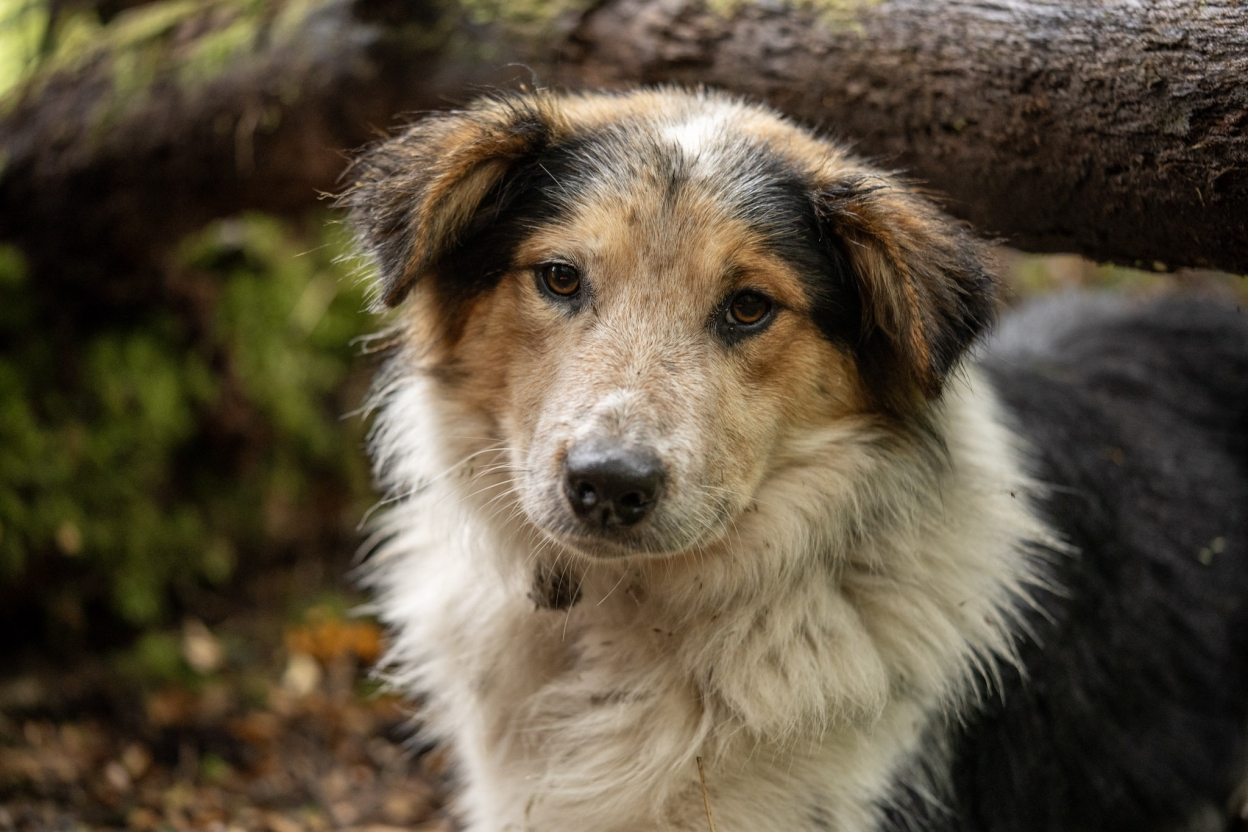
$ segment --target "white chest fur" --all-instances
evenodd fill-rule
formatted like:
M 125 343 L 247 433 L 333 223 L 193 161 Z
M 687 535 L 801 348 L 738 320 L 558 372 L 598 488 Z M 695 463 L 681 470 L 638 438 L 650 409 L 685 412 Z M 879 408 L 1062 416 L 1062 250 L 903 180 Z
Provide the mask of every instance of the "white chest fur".
M 424 379 L 404 379 L 389 389 L 379 413 L 373 448 L 397 501 L 378 522 L 379 545 L 371 575 L 382 617 L 396 632 L 391 658 L 397 683 L 423 697 L 421 714 L 430 735 L 451 742 L 463 784 L 457 808 L 471 832 L 707 829 L 695 759 L 704 757 L 711 805 L 722 832 L 873 828 L 877 806 L 902 763 L 919 752 L 920 734 L 932 719 L 966 705 L 969 682 L 988 656 L 1011 654 L 1016 610 L 1039 571 L 1025 542 L 1050 540 L 1030 509 L 1015 438 L 1001 425 L 990 389 L 972 376 L 951 386 L 935 423 L 947 450 L 937 454 L 883 443 L 872 425 L 843 425 L 816 436 L 794 437 L 748 513 L 722 542 L 678 559 L 592 564 L 557 551 L 530 529 L 509 501 L 507 477 L 483 441 L 445 438 L 473 434 L 471 417 L 453 410 Z M 538 567 L 567 573 L 580 599 L 568 610 L 541 608 L 529 597 Z

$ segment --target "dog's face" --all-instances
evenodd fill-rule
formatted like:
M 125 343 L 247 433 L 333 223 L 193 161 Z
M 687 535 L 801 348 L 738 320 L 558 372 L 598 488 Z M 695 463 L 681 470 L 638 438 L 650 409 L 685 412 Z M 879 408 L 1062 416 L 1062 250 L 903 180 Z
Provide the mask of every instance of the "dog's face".
M 466 111 L 431 117 L 363 159 L 348 200 L 362 238 L 377 260 L 384 299 L 393 306 L 412 296 L 406 315 L 424 363 L 445 395 L 485 417 L 508 452 L 517 499 L 528 521 L 562 546 L 589 556 L 664 555 L 704 546 L 724 535 L 776 469 L 799 464 L 803 438 L 847 420 L 884 420 L 899 425 L 921 417 L 960 353 L 993 313 L 993 282 L 979 266 L 975 245 L 924 201 L 774 115 L 721 97 L 666 91 L 621 96 L 560 97 L 540 95 L 485 101 Z
M 520 500 L 529 518 L 547 533 L 582 551 L 604 554 L 620 551 L 672 552 L 715 536 L 746 507 L 783 432 L 862 411 L 865 397 L 852 360 L 818 332 L 802 280 L 802 266 L 775 239 L 803 222 L 797 197 L 777 188 L 775 193 L 741 192 L 722 187 L 733 173 L 713 144 L 705 158 L 680 159 L 682 181 L 674 187 L 666 172 L 632 160 L 655 150 L 614 139 L 584 151 L 596 156 L 583 179 L 553 169 L 550 185 L 573 193 L 555 217 L 532 228 L 517 242 L 504 277 L 467 310 L 463 334 L 453 349 L 456 365 L 469 379 L 489 380 L 478 405 L 495 416 L 519 472 Z M 849 292 L 837 301 L 848 309 L 855 302 Z

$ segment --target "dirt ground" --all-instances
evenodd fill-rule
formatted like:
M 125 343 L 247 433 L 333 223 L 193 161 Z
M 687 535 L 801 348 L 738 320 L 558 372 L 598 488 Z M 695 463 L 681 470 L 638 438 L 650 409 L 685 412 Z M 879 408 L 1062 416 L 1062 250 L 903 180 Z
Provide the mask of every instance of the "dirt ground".
M 367 832 L 451 832 L 442 810 L 445 759 L 438 750 L 412 743 L 416 707 L 378 689 L 366 672 L 383 647 L 377 625 L 342 613 L 332 605 L 313 606 L 290 623 L 250 612 L 210 627 L 197 618 L 116 654 L 78 657 L 67 666 L 34 657 L 0 670 L 0 832 L 47 830 L 203 830 L 207 832 L 316 832 L 327 829 Z

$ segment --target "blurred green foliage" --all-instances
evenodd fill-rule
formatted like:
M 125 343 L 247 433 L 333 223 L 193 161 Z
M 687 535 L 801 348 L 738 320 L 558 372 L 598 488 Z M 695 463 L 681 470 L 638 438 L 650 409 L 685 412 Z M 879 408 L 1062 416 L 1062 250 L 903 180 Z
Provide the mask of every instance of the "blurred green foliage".
M 49 14 L 48 4 L 42 0 L 0 0 L 0 99 L 20 82 L 35 64 L 48 26 Z
M 196 681 L 192 672 L 183 661 L 177 633 L 152 629 L 144 633 L 124 652 L 114 662 L 114 667 L 123 678 L 155 688 L 163 684 L 181 684 L 189 687 Z
M 310 233 L 259 215 L 214 224 L 185 244 L 173 272 L 179 285 L 192 288 L 195 304 L 146 303 L 69 331 L 54 313 L 55 297 L 36 289 L 15 249 L 0 247 L 0 584 L 47 594 L 43 605 L 62 620 L 81 627 L 85 603 L 99 600 L 132 625 L 160 622 L 181 590 L 229 581 L 241 558 L 256 563 L 279 552 L 325 545 L 335 537 L 349 547 L 350 530 L 370 497 L 367 470 L 360 451 L 362 420 L 342 418 L 358 404 L 361 383 L 348 390 L 356 348 L 351 341 L 368 327 L 363 289 L 340 262 L 350 246 L 342 227 L 318 222 Z
M 1096 263 L 1073 254 L 1030 254 L 1008 249 L 999 249 L 998 257 L 1002 275 L 1010 289 L 1011 300 L 1019 301 L 1033 296 L 1065 291 L 1105 291 L 1121 293 L 1130 296 L 1144 296 L 1173 291 L 1194 291 L 1222 296 L 1237 301 L 1248 301 L 1248 282 L 1242 277 L 1209 270 L 1185 269 L 1168 273 L 1164 264 L 1156 262 L 1151 270 Z

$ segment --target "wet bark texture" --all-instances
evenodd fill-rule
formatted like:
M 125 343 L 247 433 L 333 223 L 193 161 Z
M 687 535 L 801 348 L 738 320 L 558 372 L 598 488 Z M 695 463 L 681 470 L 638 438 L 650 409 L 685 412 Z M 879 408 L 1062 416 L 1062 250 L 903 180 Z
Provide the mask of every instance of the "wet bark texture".
M 553 14 L 539 25 L 482 20 L 480 1 L 467 11 L 410 0 L 330 0 L 279 35 L 261 31 L 224 73 L 192 88 L 167 78 L 99 121 L 103 63 L 54 73 L 0 120 L 0 235 L 47 253 L 77 247 L 97 262 L 102 251 L 147 260 L 178 234 L 212 217 L 247 209 L 300 210 L 334 187 L 348 150 L 400 121 L 399 114 L 471 98 L 473 85 L 534 76 L 549 85 L 573 88 L 668 82 L 715 85 L 759 99 L 851 143 L 858 152 L 921 183 L 985 233 L 1035 251 L 1067 251 L 1132 265 L 1203 266 L 1248 273 L 1248 5 L 1236 0 L 916 0 L 719 3 L 713 11 L 695 0 L 613 0 Z M 170 38 L 172 53 L 198 36 L 192 26 Z M 205 11 L 199 29 L 212 30 L 214 17 Z M 521 59 L 529 69 L 505 66 Z

